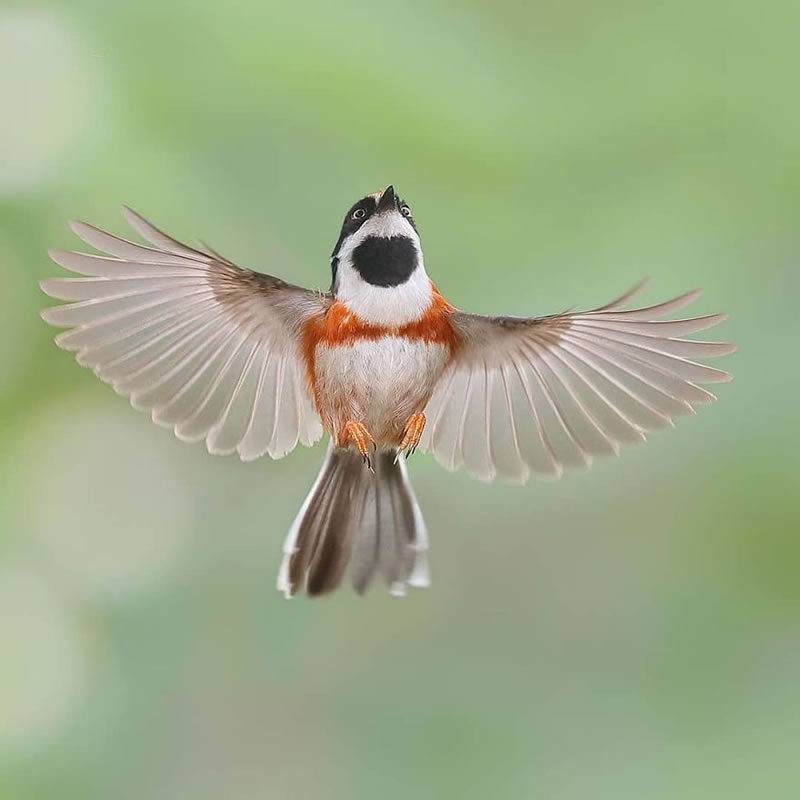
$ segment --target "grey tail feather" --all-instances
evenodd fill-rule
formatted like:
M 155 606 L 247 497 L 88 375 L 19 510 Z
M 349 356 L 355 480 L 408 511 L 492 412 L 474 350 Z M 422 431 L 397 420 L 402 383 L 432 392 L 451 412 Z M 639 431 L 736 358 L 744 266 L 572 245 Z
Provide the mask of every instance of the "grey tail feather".
M 288 597 L 305 588 L 309 595 L 321 595 L 332 591 L 340 585 L 349 564 L 352 583 L 357 592 L 364 593 L 376 572 L 383 576 L 392 594 L 404 594 L 407 585 L 422 587 L 429 585 L 427 557 L 428 539 L 424 521 L 409 481 L 404 457 L 396 458 L 396 450 L 378 450 L 373 459 L 374 473 L 368 469 L 357 451 L 330 446 L 321 470 L 286 537 L 283 558 L 276 587 Z

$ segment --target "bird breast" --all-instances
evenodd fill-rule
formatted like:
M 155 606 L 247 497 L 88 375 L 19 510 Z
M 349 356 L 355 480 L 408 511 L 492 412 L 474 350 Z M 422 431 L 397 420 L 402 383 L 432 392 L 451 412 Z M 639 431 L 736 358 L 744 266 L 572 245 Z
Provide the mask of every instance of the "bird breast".
M 309 320 L 304 327 L 301 336 L 309 383 L 323 426 L 337 441 L 348 420 L 364 424 L 377 443 L 388 446 L 399 444 L 410 415 L 423 410 L 437 383 L 459 347 L 450 317 L 454 309 L 431 283 L 431 303 L 422 315 L 402 325 L 384 326 L 366 322 L 341 301 L 335 301 L 324 313 Z
M 410 415 L 423 409 L 448 361 L 449 349 L 443 343 L 394 335 L 386 335 L 375 339 L 362 339 L 344 344 L 321 344 L 316 348 L 314 378 L 316 400 L 324 426 L 336 437 L 349 420 L 363 422 L 378 444 L 390 446 L 398 444 Z

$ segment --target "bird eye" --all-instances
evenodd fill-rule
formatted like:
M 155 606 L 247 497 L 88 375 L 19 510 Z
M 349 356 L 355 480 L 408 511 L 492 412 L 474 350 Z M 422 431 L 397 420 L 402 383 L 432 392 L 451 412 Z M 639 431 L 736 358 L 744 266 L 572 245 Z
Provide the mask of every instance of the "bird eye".
M 400 209 L 402 215 L 406 217 L 407 217 L 411 216 L 411 212 L 410 208 L 406 205 L 402 205 Z
M 358 208 L 352 212 L 352 219 L 357 220 L 363 219 L 366 215 L 366 210 L 362 208 Z

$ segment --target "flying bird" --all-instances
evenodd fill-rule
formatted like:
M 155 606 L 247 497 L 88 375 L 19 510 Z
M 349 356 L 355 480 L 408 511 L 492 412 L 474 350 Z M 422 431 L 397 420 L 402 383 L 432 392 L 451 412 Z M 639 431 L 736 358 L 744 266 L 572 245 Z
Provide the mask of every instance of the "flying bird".
M 288 597 L 303 589 L 312 596 L 337 589 L 346 573 L 359 593 L 379 574 L 394 594 L 429 585 L 427 528 L 407 475 L 406 457 L 417 450 L 430 452 L 448 471 L 462 468 L 483 481 L 500 476 L 521 483 L 534 473 L 557 478 L 567 468 L 587 468 L 595 456 L 618 453 L 622 444 L 645 441 L 645 432 L 674 425 L 673 420 L 716 398 L 699 384 L 729 381 L 729 374 L 696 361 L 733 352 L 733 344 L 682 338 L 715 325 L 725 318 L 717 314 L 664 320 L 696 299 L 697 290 L 649 307 L 626 308 L 644 284 L 593 310 L 524 318 L 482 316 L 455 309 L 428 277 L 415 219 L 408 205 L 389 187 L 360 199 L 347 212 L 331 257 L 332 282 L 329 292 L 309 290 L 234 263 L 206 246 L 191 247 L 169 236 L 127 207 L 122 208 L 129 224 L 148 244 L 135 243 L 81 222 L 70 223 L 75 235 L 103 254 L 50 250 L 54 262 L 82 276 L 41 281 L 45 294 L 69 302 L 42 311 L 45 321 L 65 329 L 55 341 L 138 408 L 185 441 L 204 440 L 211 454 L 238 454 L 242 460 L 285 457 L 299 443 L 310 446 L 327 433 L 330 441 L 324 463 L 286 538 L 276 587 Z

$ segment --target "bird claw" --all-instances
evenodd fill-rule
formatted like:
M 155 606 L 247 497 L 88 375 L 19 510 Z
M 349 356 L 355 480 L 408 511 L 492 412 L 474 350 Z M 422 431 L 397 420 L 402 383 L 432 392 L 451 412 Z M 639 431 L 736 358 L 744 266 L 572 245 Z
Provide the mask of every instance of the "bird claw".
M 410 418 L 406 426 L 403 438 L 397 450 L 396 458 L 394 463 L 396 464 L 403 453 L 407 459 L 417 451 L 426 423 L 426 416 L 422 413 L 415 413 Z
M 340 443 L 343 446 L 352 441 L 355 445 L 362 458 L 363 463 L 367 466 L 370 471 L 374 473 L 374 469 L 369 451 L 369 445 L 372 444 L 373 452 L 377 452 L 377 446 L 372 436 L 362 423 L 353 421 L 348 421 L 343 430 L 343 434 Z
M 397 464 L 401 457 L 401 456 L 405 456 L 407 461 L 411 456 L 415 454 L 417 450 L 417 446 L 413 445 L 406 448 L 405 450 L 398 447 L 396 451 L 396 455 L 394 460 L 394 464 Z

